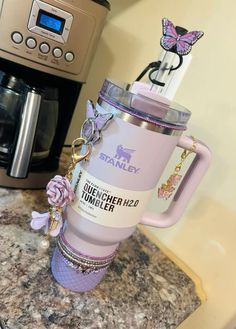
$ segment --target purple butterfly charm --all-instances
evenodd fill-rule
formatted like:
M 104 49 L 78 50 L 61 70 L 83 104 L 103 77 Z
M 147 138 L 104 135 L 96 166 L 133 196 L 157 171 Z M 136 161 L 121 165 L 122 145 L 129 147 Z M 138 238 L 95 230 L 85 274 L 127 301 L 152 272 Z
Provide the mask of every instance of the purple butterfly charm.
M 202 31 L 194 31 L 188 32 L 185 28 L 175 27 L 171 21 L 166 18 L 165 17 L 162 21 L 163 29 L 163 35 L 160 41 L 161 46 L 165 49 L 165 50 L 174 52 L 181 56 L 189 54 L 192 48 L 192 45 L 196 43 L 204 34 Z
M 105 113 L 103 114 L 98 112 L 90 99 L 87 103 L 87 111 L 86 116 L 87 118 L 83 124 L 81 130 L 81 137 L 82 137 L 89 143 L 95 144 L 99 142 L 101 138 L 101 131 L 104 130 L 113 117 L 113 114 L 109 113 Z

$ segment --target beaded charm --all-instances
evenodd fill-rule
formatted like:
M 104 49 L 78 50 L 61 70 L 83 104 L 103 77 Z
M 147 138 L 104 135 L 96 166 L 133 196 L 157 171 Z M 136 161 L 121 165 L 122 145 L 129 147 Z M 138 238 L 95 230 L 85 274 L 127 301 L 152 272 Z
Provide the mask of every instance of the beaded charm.
M 175 190 L 180 181 L 182 177 L 183 176 L 179 174 L 185 160 L 188 156 L 190 154 L 196 150 L 196 141 L 194 137 L 192 137 L 193 141 L 192 150 L 189 151 L 185 149 L 181 155 L 181 159 L 179 163 L 180 164 L 177 164 L 174 170 L 174 173 L 168 178 L 167 182 L 161 185 L 162 186 L 158 188 L 158 198 L 160 199 L 164 199 L 166 200 L 170 198 Z

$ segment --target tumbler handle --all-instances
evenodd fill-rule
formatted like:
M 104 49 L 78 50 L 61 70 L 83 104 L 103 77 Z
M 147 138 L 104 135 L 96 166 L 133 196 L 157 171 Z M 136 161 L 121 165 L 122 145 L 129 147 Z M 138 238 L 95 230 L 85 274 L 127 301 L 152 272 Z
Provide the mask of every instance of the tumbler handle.
M 207 146 L 201 142 L 197 141 L 195 150 L 192 149 L 193 142 L 192 138 L 183 135 L 180 139 L 177 145 L 181 148 L 194 152 L 196 155 L 193 160 L 188 170 L 184 176 L 181 183 L 174 196 L 167 210 L 160 214 L 152 212 L 146 212 L 143 217 L 140 223 L 143 224 L 156 227 L 168 227 L 173 225 L 179 220 L 183 213 L 193 193 L 199 184 L 202 178 L 206 172 L 209 166 L 211 158 L 211 153 Z

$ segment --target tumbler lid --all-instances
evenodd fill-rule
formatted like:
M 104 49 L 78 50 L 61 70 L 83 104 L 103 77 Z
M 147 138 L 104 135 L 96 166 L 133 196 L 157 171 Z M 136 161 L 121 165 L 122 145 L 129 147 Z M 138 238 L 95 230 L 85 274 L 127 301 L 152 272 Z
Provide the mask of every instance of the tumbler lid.
M 124 83 L 118 83 L 106 78 L 100 92 L 100 98 L 112 105 L 118 110 L 128 113 L 145 121 L 153 123 L 157 125 L 169 126 L 177 129 L 184 130 L 186 129 L 186 125 L 192 113 L 184 107 L 174 102 L 171 102 L 166 98 L 155 93 L 150 90 L 150 86 L 144 83 L 136 82 L 132 85 Z

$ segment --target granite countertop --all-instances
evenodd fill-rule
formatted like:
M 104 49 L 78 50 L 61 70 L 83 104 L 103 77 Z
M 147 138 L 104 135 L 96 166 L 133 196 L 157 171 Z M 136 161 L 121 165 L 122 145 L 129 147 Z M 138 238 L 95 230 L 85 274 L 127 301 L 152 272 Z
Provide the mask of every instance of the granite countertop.
M 45 328 L 54 329 L 66 328 L 81 329 L 94 329 L 99 328 L 106 329 L 140 329 L 158 329 L 175 328 L 200 305 L 200 300 L 196 294 L 194 285 L 190 278 L 180 269 L 138 230 L 127 240 L 122 243 L 116 257 L 102 282 L 94 290 L 84 293 L 78 294 L 65 289 L 55 282 L 50 271 L 50 258 L 56 241 L 52 241 L 49 251 L 44 251 L 39 248 L 39 244 L 42 239 L 42 235 L 31 230 L 29 225 L 31 210 L 43 211 L 47 210 L 47 205 L 44 191 L 25 191 L 0 188 L 0 318 L 5 325 L 5 329 L 41 329 Z

